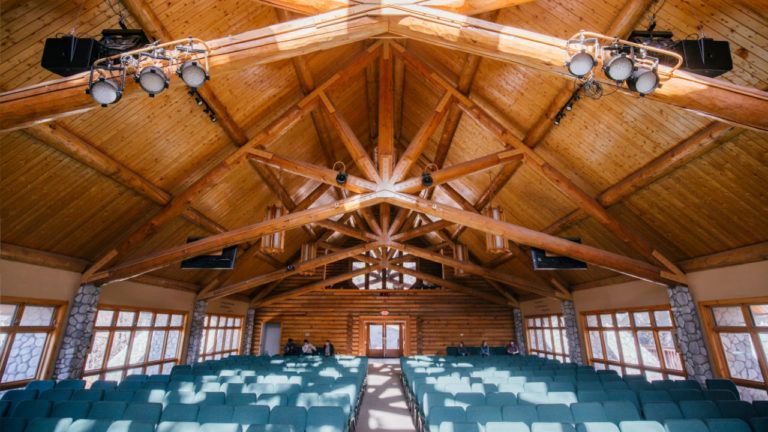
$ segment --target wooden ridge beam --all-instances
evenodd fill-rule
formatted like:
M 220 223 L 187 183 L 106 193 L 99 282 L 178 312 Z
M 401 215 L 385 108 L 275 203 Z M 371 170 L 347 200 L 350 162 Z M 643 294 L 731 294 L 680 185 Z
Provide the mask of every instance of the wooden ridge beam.
M 712 122 L 644 165 L 598 195 L 596 199 L 603 207 L 609 207 L 618 203 L 648 185 L 664 177 L 673 171 L 735 137 L 743 131 L 743 129 L 736 129 L 726 123 Z M 544 232 L 557 233 L 589 216 L 581 209 L 577 209 L 559 219 L 546 228 Z
M 426 187 L 422 183 L 422 176 L 416 176 L 398 183 L 394 187 L 395 191 L 410 193 L 415 193 L 425 188 L 444 184 L 472 174 L 476 174 L 500 165 L 503 165 L 522 160 L 523 154 L 514 150 L 507 150 L 487 155 L 440 169 L 431 173 L 433 181 L 432 185 Z
M 346 184 L 340 185 L 336 182 L 337 171 L 311 163 L 276 154 L 268 151 L 258 149 L 254 149 L 247 155 L 251 160 L 304 177 L 308 179 L 323 183 L 332 186 L 341 187 L 356 193 L 364 193 L 374 191 L 378 189 L 378 185 L 375 183 L 348 173 Z
M 394 192 L 384 192 L 385 200 L 391 204 L 427 214 L 431 216 L 463 224 L 479 231 L 501 235 L 517 243 L 539 248 L 558 254 L 571 257 L 601 267 L 648 281 L 668 285 L 676 285 L 682 283 L 678 280 L 671 279 L 674 275 L 669 274 L 660 268 L 649 263 L 590 246 L 575 243 L 570 241 L 506 222 L 499 221 L 471 212 L 459 209 L 433 201 Z
M 379 16 L 368 16 L 367 13 L 380 8 L 374 5 L 362 5 L 339 11 L 333 11 L 321 15 L 299 19 L 209 41 L 212 51 L 209 57 L 210 71 L 213 80 L 232 72 L 256 65 L 270 63 L 363 40 L 386 33 L 388 26 L 386 18 Z M 0 94 L 0 131 L 17 129 L 100 108 L 85 91 L 88 83 L 88 73 L 83 73 Z M 121 102 L 145 94 L 134 80 L 126 80 Z M 165 72 L 170 76 L 175 70 L 169 69 Z
M 382 192 L 360 195 L 303 211 L 293 213 L 271 220 L 257 223 L 227 232 L 204 238 L 197 241 L 163 250 L 119 264 L 113 267 L 95 274 L 85 282 L 101 284 L 113 281 L 126 279 L 155 270 L 185 259 L 239 244 L 254 241 L 264 235 L 279 231 L 289 230 L 310 223 L 327 219 L 337 215 L 373 205 L 380 204 L 383 200 Z
M 640 236 L 622 224 L 612 216 L 591 196 L 584 191 L 567 176 L 550 164 L 541 156 L 515 137 L 514 131 L 510 130 L 498 121 L 485 110 L 467 97 L 461 95 L 457 97 L 460 108 L 481 127 L 493 135 L 506 146 L 522 153 L 530 166 L 560 191 L 579 205 L 582 209 L 608 229 L 613 234 L 628 245 L 639 252 L 649 261 L 658 262 L 666 267 L 668 271 L 675 275 L 677 280 L 684 283 L 685 278 L 683 272 L 675 266 L 659 252 L 644 238 Z M 410 65 L 425 78 L 439 88 L 451 91 L 455 95 L 459 94 L 452 84 L 430 70 L 425 64 L 398 45 L 393 43 L 399 55 Z
M 394 81 L 393 58 L 389 43 L 385 42 L 379 61 L 379 83 L 378 87 L 379 93 L 377 146 L 378 152 L 377 156 L 378 168 L 378 173 L 382 180 L 386 181 L 391 177 L 394 163 Z
M 427 0 L 418 2 L 422 5 L 458 13 L 465 15 L 476 15 L 508 7 L 515 6 L 533 1 L 534 0 Z M 348 8 L 361 2 L 350 0 L 260 0 L 260 2 L 279 8 L 306 15 L 314 15 L 334 10 Z M 393 0 L 378 0 L 377 3 L 384 5 L 399 5 L 404 3 L 403 1 Z
M 219 288 L 198 297 L 198 299 L 207 300 L 224 297 L 252 289 L 258 286 L 270 283 L 294 275 L 298 274 L 304 271 L 313 270 L 318 267 L 352 257 L 371 249 L 379 246 L 379 243 L 374 242 L 360 245 L 341 250 L 327 255 L 320 255 L 312 260 L 296 263 L 291 270 L 285 267 L 275 271 L 260 275 L 230 284 L 225 285 Z
M 571 78 L 563 64 L 566 57 L 565 40 L 494 23 L 421 6 L 409 5 L 401 7 L 405 14 L 389 16 L 389 33 L 452 49 L 493 58 L 500 61 L 519 64 L 541 72 Z M 687 110 L 717 120 L 760 130 L 768 130 L 768 116 L 763 115 L 768 109 L 768 93 L 755 89 L 678 70 L 656 90 L 644 98 Z M 622 87 L 619 91 L 631 97 L 640 97 L 628 89 Z M 597 80 L 608 85 L 614 84 L 600 74 L 596 74 Z M 660 66 L 660 72 L 663 76 L 669 69 Z
M 459 269 L 463 270 L 468 273 L 498 281 L 514 287 L 524 291 L 547 297 L 553 297 L 556 293 L 547 286 L 539 283 L 514 276 L 504 272 L 497 271 L 469 262 L 462 262 L 435 252 L 413 246 L 395 242 L 388 243 L 389 246 L 407 254 L 413 255 L 424 259 Z
M 288 292 L 277 294 L 257 302 L 253 302 L 252 305 L 257 308 L 266 306 L 277 302 L 282 301 L 314 291 L 320 290 L 333 285 L 353 278 L 366 273 L 383 269 L 382 265 L 372 265 L 347 273 L 330 277 L 320 281 L 312 283 Z

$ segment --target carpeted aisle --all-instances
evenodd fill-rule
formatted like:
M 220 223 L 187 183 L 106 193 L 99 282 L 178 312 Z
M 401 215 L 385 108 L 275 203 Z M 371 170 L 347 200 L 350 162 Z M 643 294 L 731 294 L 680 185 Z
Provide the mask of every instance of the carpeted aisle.
M 367 388 L 361 405 L 356 428 L 356 432 L 380 431 L 401 432 L 411 432 L 415 431 L 407 406 L 400 380 L 401 374 L 398 359 L 370 359 L 367 380 Z

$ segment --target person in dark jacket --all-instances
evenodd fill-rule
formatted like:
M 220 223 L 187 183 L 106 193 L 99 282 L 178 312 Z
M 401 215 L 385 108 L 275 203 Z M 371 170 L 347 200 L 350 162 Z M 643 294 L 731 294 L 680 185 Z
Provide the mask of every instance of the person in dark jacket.
M 334 345 L 329 341 L 331 340 L 326 340 L 324 345 L 323 348 L 323 354 L 325 357 L 329 357 L 334 355 L 335 353 L 335 349 Z
M 292 338 L 289 338 L 284 348 L 284 355 L 287 356 L 296 355 L 296 353 L 298 349 L 298 347 L 294 342 Z
M 457 351 L 459 356 L 468 356 L 469 354 L 469 352 L 465 346 L 465 345 L 463 341 L 461 341 L 458 346 Z
M 509 355 L 518 355 L 520 354 L 519 349 L 515 342 L 511 340 L 510 341 L 506 348 L 506 353 Z
M 480 350 L 480 354 L 485 357 L 490 356 L 490 347 L 487 341 L 483 340 L 481 344 Z

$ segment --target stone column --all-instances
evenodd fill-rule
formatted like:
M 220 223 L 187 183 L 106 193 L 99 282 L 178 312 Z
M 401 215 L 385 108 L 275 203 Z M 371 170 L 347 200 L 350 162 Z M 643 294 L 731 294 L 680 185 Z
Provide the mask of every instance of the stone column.
M 578 327 L 578 322 L 574 306 L 573 301 L 569 300 L 561 300 L 561 304 L 569 350 L 570 361 L 579 365 L 584 365 L 582 353 L 583 352 Z
M 207 305 L 207 301 L 203 300 L 199 300 L 194 303 L 194 305 L 190 321 L 186 359 L 184 363 L 190 365 L 197 362 L 202 342 L 204 322 Z
M 525 334 L 524 327 L 524 320 L 522 312 L 519 308 L 513 308 L 513 318 L 515 329 L 515 336 L 518 347 L 521 355 L 527 355 L 527 350 Z
M 241 345 L 241 355 L 252 355 L 252 345 L 254 332 L 255 318 L 255 314 L 256 310 L 252 308 L 249 308 L 246 315 L 245 320 L 243 332 L 243 337 Z
M 700 319 L 696 305 L 687 286 L 674 286 L 668 288 L 671 310 L 675 323 L 677 343 L 683 357 L 684 365 L 689 378 L 697 380 L 703 384 L 705 380 L 713 377 L 708 351 L 705 342 Z
M 92 284 L 87 284 L 79 286 L 70 305 L 63 337 L 59 349 L 54 367 L 53 378 L 58 380 L 69 379 L 77 379 L 81 378 L 87 354 L 89 352 L 100 294 L 100 288 Z

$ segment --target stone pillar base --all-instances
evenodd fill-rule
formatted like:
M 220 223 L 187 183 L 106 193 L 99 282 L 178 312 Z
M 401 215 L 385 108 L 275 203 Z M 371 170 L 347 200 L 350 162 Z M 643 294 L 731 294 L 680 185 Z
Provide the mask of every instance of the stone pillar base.
M 703 384 L 705 380 L 713 377 L 711 364 L 702 329 L 700 318 L 694 301 L 687 286 L 668 287 L 668 292 L 672 314 L 675 322 L 675 330 L 678 347 L 683 357 L 684 366 L 689 379 L 694 379 Z
M 573 302 L 569 300 L 561 300 L 561 304 L 562 308 L 568 346 L 570 361 L 579 365 L 584 365 L 582 346 L 578 328 L 578 322 Z
M 522 355 L 527 355 L 528 353 L 525 335 L 524 324 L 524 318 L 522 312 L 519 308 L 513 308 L 513 318 L 515 329 L 515 333 L 516 341 L 519 350 Z
M 241 353 L 244 355 L 252 355 L 252 346 L 254 330 L 255 314 L 256 312 L 254 308 L 249 308 L 246 315 L 244 324 L 243 333 L 243 337 L 241 347 Z
M 207 301 L 203 300 L 199 300 L 195 302 L 190 320 L 188 340 L 186 358 L 184 364 L 191 365 L 196 363 L 198 359 L 202 341 L 205 315 L 207 306 Z
M 100 294 L 100 288 L 92 284 L 86 284 L 80 286 L 77 290 L 70 305 L 63 337 L 59 349 L 54 367 L 53 378 L 58 380 L 69 379 L 77 379 L 81 378 L 87 354 L 90 351 L 90 347 Z

